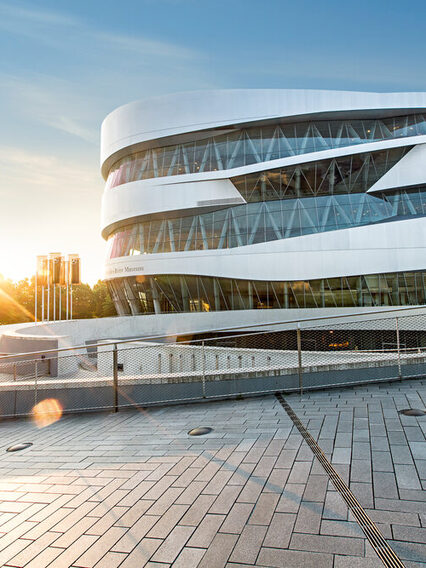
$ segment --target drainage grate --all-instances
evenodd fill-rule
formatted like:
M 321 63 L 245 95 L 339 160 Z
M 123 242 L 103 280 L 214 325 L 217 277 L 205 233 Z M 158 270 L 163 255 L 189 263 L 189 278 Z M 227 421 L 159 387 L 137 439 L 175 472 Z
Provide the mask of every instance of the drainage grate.
M 189 431 L 188 434 L 192 436 L 198 436 L 207 434 L 211 432 L 212 430 L 212 428 L 208 427 L 197 427 L 199 428 L 195 428 Z
M 22 443 L 14 445 L 6 449 L 8 450 L 5 451 L 9 452 L 13 452 L 22 450 L 27 448 L 33 445 L 32 443 L 28 442 L 24 443 Z
M 426 413 L 424 410 L 418 409 L 408 408 L 410 409 L 404 409 L 399 411 L 399 414 L 401 414 L 409 416 L 424 416 Z
M 297 428 L 328 475 L 335 488 L 339 492 L 357 521 L 371 545 L 385 566 L 391 568 L 405 568 L 402 562 L 389 545 L 375 524 L 368 516 L 352 492 L 326 457 L 318 444 L 280 393 L 276 393 L 276 397 L 287 413 Z

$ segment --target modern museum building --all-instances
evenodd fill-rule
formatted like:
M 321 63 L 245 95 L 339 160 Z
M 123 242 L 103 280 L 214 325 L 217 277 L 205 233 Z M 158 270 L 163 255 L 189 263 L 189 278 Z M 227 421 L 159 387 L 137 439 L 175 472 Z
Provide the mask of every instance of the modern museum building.
M 238 326 L 253 320 L 252 315 L 256 309 L 256 322 L 268 321 L 274 309 L 283 320 L 325 314 L 347 313 L 426 304 L 426 93 L 371 93 L 305 90 L 220 90 L 180 93 L 127 104 L 108 114 L 102 126 L 101 165 L 105 183 L 102 208 L 102 235 L 107 241 L 106 280 L 119 315 L 190 313 L 227 313 L 226 323 Z

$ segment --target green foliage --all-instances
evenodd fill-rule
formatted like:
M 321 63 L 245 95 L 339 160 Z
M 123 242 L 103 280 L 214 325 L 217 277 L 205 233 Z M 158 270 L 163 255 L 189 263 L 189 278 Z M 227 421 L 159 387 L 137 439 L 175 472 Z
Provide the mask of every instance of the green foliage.
M 28 322 L 34 320 L 34 308 L 35 298 L 34 277 L 16 282 L 4 278 L 0 274 L 0 324 L 6 324 Z M 105 282 L 99 281 L 92 288 L 87 284 L 73 285 L 73 319 L 104 317 L 116 315 L 116 311 Z M 62 306 L 62 319 L 66 318 L 66 305 L 65 288 L 62 288 L 61 294 Z M 39 286 L 37 298 L 38 318 L 41 319 L 41 289 Z M 59 319 L 59 287 L 56 287 L 56 318 Z M 50 291 L 50 319 L 53 319 L 53 287 Z M 45 316 L 47 313 L 47 294 L 45 290 Z

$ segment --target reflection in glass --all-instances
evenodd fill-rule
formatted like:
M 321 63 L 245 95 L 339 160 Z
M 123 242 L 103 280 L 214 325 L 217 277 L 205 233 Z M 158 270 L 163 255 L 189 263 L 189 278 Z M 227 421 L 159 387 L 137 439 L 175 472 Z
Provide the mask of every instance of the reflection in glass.
M 342 277 L 304 281 L 256 281 L 200 276 L 166 275 L 118 278 L 107 282 L 119 315 L 179 312 L 189 312 L 256 309 L 343 307 L 426 305 L 426 272 L 419 271 L 359 276 Z
M 113 187 L 133 181 L 158 177 L 228 169 L 292 156 L 372 142 L 426 134 L 426 123 L 424 115 L 408 115 L 377 120 L 370 119 L 303 122 L 292 124 L 274 124 L 266 126 L 234 129 L 227 133 L 183 144 L 148 149 L 125 157 L 116 162 L 109 171 L 106 186 Z
M 113 258 L 151 253 L 164 253 L 178 251 L 220 249 L 230 248 L 304 235 L 423 216 L 426 216 L 426 186 L 409 189 L 401 189 L 371 194 L 365 193 L 339 194 L 314 197 L 294 198 L 265 202 L 256 202 L 204 214 L 174 219 L 160 219 L 134 224 L 113 233 L 108 240 L 107 258 Z

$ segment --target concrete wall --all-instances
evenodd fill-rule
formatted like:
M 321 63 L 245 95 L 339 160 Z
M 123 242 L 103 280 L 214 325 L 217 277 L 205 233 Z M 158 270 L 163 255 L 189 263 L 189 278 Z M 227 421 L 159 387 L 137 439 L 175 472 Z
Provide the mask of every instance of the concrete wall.
M 385 328 L 395 329 L 394 315 L 426 315 L 426 308 L 420 306 L 401 311 L 389 312 L 389 308 L 330 308 L 278 310 L 253 310 L 147 315 L 79 320 L 43 323 L 34 323 L 0 326 L 0 353 L 23 353 L 52 348 L 52 341 L 57 341 L 58 348 L 82 345 L 89 341 L 146 337 L 164 335 L 179 335 L 218 331 L 224 329 L 245 330 L 258 325 L 261 331 L 291 329 L 296 327 L 295 321 L 304 319 L 364 313 L 371 322 L 361 324 L 363 329 Z M 300 322 L 300 328 L 312 328 L 319 325 L 343 325 L 353 329 L 366 318 L 352 316 L 351 321 L 335 319 L 316 321 Z M 426 329 L 426 317 L 407 321 L 406 329 Z M 400 329 L 404 329 L 404 318 L 400 318 Z

